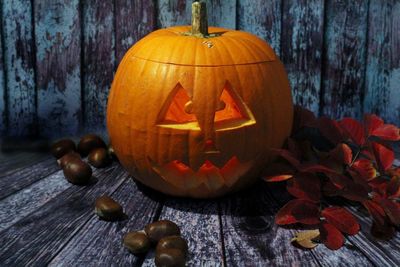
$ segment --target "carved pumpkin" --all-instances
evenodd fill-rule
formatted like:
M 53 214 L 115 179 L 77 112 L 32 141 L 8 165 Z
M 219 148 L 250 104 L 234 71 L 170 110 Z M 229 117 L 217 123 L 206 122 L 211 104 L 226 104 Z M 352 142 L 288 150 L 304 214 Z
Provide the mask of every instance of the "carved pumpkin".
M 268 44 L 254 35 L 245 32 L 213 27 L 209 28 L 204 20 L 204 4 L 194 2 L 192 28 L 188 26 L 173 27 L 152 32 L 133 46 L 126 54 L 118 67 L 109 97 L 107 115 L 107 125 L 113 147 L 121 163 L 137 180 L 150 187 L 171 195 L 204 198 L 219 196 L 228 192 L 235 191 L 251 184 L 258 179 L 260 172 L 272 158 L 269 148 L 279 148 L 291 131 L 293 109 L 289 84 L 284 67 Z

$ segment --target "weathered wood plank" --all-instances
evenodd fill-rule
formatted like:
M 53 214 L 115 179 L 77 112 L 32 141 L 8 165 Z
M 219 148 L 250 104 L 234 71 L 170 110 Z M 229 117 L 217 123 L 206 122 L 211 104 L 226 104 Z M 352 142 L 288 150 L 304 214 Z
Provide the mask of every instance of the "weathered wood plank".
M 117 64 L 119 63 L 126 52 L 134 43 L 155 29 L 156 21 L 155 15 L 156 13 L 154 1 L 128 0 L 115 0 L 115 38 L 116 60 Z
M 83 1 L 83 23 L 84 27 L 83 38 L 84 51 L 83 66 L 83 82 L 84 86 L 83 117 L 85 131 L 96 132 L 105 132 L 106 124 L 105 120 L 106 116 L 106 106 L 109 89 L 112 82 L 115 59 L 114 20 L 114 8 L 113 1 L 108 1 L 97 0 L 93 1 Z
M 325 7 L 326 11 L 326 24 L 324 28 L 325 40 L 325 50 L 323 64 L 323 99 L 321 99 L 322 113 L 333 118 L 340 118 L 346 116 L 360 118 L 362 111 L 362 103 L 365 77 L 366 39 L 368 7 L 368 1 L 364 0 L 356 0 L 352 2 L 328 0 Z
M 330 266 L 334 267 L 339 266 L 372 266 L 372 262 L 364 255 L 363 251 L 359 248 L 359 244 L 356 244 L 353 242 L 346 241 L 345 245 L 341 249 L 333 251 L 328 249 L 322 244 L 310 251 L 314 258 L 318 261 L 321 266 Z M 272 201 L 276 201 L 279 208 L 288 202 L 292 198 L 287 192 L 285 186 L 282 184 L 267 184 L 267 188 L 268 194 L 272 195 Z M 291 234 L 293 238 L 295 233 L 301 230 L 294 230 Z
M 180 0 L 159 0 L 158 3 L 158 27 L 163 28 L 172 26 L 183 25 L 191 25 L 191 7 L 192 1 Z M 208 26 L 214 26 L 227 28 L 232 29 L 236 29 L 236 1 L 211 0 L 207 0 L 203 2 L 205 2 L 207 6 L 208 22 Z
M 292 88 L 293 98 L 295 103 L 311 110 L 317 115 L 319 111 L 320 88 L 321 82 L 321 63 L 323 44 L 323 32 L 324 0 L 300 1 L 291 0 L 289 1 L 283 1 L 283 19 L 281 41 L 281 59 L 285 65 Z
M 36 134 L 37 129 L 36 120 L 36 101 L 34 61 L 34 52 L 32 16 L 32 8 L 31 1 L 17 0 L 12 0 L 8 1 L 4 1 L 2 19 L 4 39 L 5 59 L 4 58 L 7 78 L 7 89 L 8 117 L 8 135 L 13 136 L 24 136 Z
M 128 217 L 128 219 L 114 223 L 99 220 L 97 216 L 93 214 L 88 222 L 50 263 L 51 266 L 136 266 L 141 264 L 143 258 L 132 255 L 122 245 L 123 236 L 129 231 L 142 230 L 145 225 L 153 221 L 162 205 L 158 200 L 163 198 L 158 194 L 150 193 L 150 197 L 138 189 L 136 183 L 129 179 L 112 194 L 112 198 L 119 202 L 124 207 L 124 212 Z
M 272 47 L 278 55 L 280 55 L 281 31 L 281 12 L 282 4 L 280 0 L 238 0 L 237 22 L 238 29 L 253 33 L 267 41 Z
M 366 92 L 364 104 L 364 111 L 378 114 L 389 122 L 400 125 L 400 88 L 399 90 L 400 79 L 400 2 L 396 0 L 385 1 L 371 0 L 369 11 L 368 49 L 367 54 L 366 84 L 365 88 Z
M 54 158 L 48 158 L 48 159 L 38 163 L 30 165 L 26 165 L 24 169 L 14 172 L 10 175 L 4 176 L 0 176 L 0 200 L 6 197 L 11 195 L 16 192 L 41 179 L 55 172 L 60 169 Z
M 34 211 L 46 203 L 50 202 L 63 191 L 72 185 L 65 180 L 62 170 L 59 171 L 24 188 L 18 192 L 0 201 L 0 231 L 4 230 Z
M 36 57 L 36 63 L 38 94 L 37 98 L 40 135 L 48 137 L 63 136 L 77 133 L 79 129 L 81 120 L 81 68 L 80 64 L 81 48 L 81 32 L 79 10 L 79 0 L 43 0 L 34 2 L 35 32 L 37 52 Z
M 6 92 L 5 70 L 4 61 L 4 42 L 3 27 L 0 27 L 0 136 L 5 136 L 8 127 L 7 126 L 6 102 L 5 100 Z M 1 7 L 0 13 L 3 8 L 3 3 L 0 3 L 0 9 Z
M 20 266 L 45 265 L 54 257 L 77 232 L 80 229 L 86 224 L 93 214 L 93 207 L 95 199 L 100 195 L 105 194 L 112 194 L 128 177 L 126 173 L 119 164 L 116 163 L 103 172 L 96 174 L 97 183 L 87 187 L 72 186 L 27 216 L 0 233 L 0 240 L 2 240 L 2 249 L 0 252 L 0 265 L 9 265 L 11 264 Z
M 34 164 L 38 162 L 46 159 L 50 157 L 48 153 L 22 152 L 17 152 L 15 153 L 0 153 L 1 157 L 0 162 L 0 177 L 4 177 L 22 169 L 25 168 L 31 164 Z
M 221 217 L 225 248 L 226 266 L 295 266 L 301 264 L 305 266 L 314 266 L 318 265 L 311 252 L 299 250 L 290 244 L 290 240 L 294 235 L 295 231 L 281 228 L 274 223 L 274 216 L 280 206 L 271 197 L 267 192 L 264 184 L 259 184 L 253 188 L 227 198 L 222 199 L 221 204 L 222 213 Z
M 220 232 L 220 227 L 217 202 L 212 200 L 208 201 L 181 199 L 176 199 L 168 198 L 165 203 L 159 219 L 167 219 L 173 221 L 180 227 L 182 236 L 188 241 L 189 253 L 187 260 L 187 266 L 223 266 L 223 250 Z M 154 253 L 148 253 L 143 265 L 144 266 L 154 266 Z

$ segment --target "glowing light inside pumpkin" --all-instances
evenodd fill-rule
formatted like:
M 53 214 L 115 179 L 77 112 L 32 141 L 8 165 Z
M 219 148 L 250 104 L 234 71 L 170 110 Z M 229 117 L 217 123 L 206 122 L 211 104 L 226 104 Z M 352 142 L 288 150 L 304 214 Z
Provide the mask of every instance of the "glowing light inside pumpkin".
M 190 98 L 184 88 L 183 89 L 179 84 L 172 94 L 174 95 L 163 118 L 161 123 L 186 123 L 193 122 L 197 121 L 196 117 L 193 113 L 188 110 L 188 104 L 192 104 Z M 215 122 L 229 121 L 233 120 L 246 118 L 241 111 L 239 106 L 234 99 L 233 95 L 228 88 L 224 88 L 220 98 L 221 104 L 223 105 L 223 109 L 216 111 L 214 119 Z

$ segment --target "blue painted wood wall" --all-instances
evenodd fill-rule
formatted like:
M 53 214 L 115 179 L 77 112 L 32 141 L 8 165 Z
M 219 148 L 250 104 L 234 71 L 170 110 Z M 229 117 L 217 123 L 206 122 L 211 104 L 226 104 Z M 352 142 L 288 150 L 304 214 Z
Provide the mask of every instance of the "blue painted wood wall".
M 105 116 L 107 96 L 115 69 L 127 49 L 144 35 L 158 28 L 190 23 L 190 0 L 2 0 L 1 4 L 0 51 L 0 135 L 36 135 L 51 137 L 77 134 L 90 131 L 105 132 Z M 320 115 L 324 114 L 336 118 L 347 116 L 361 117 L 364 112 L 377 113 L 389 122 L 400 124 L 400 0 L 207 0 L 210 24 L 249 31 L 268 41 L 285 64 L 291 83 L 295 102 L 311 109 Z

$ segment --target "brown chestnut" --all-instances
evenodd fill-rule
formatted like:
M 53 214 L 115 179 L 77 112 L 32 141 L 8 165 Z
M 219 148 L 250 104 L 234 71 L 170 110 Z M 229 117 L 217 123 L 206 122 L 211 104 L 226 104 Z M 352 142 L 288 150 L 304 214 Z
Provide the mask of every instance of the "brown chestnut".
M 180 236 L 176 235 L 174 236 L 168 236 L 161 239 L 158 243 L 156 249 L 158 251 L 164 249 L 169 249 L 171 248 L 180 250 L 186 255 L 188 251 L 188 246 L 187 241 Z
M 147 225 L 146 226 L 144 230 L 152 242 L 155 243 L 159 241 L 161 239 L 167 236 L 178 235 L 180 235 L 180 230 L 178 226 L 174 223 L 172 221 L 166 220 L 159 220 L 161 221 L 154 222 Z
M 126 248 L 132 253 L 134 254 L 138 254 L 147 253 L 151 247 L 151 243 L 149 239 L 145 233 L 143 232 L 129 232 L 124 236 L 123 243 Z
M 155 265 L 158 267 L 184 267 L 185 265 L 186 258 L 184 253 L 180 250 L 171 248 L 172 249 L 163 249 L 156 251 L 155 260 Z
M 90 166 L 79 158 L 71 157 L 68 161 L 64 167 L 63 170 L 64 175 L 69 182 L 73 184 L 80 185 L 84 185 L 89 183 L 91 179 L 92 175 L 92 170 Z
M 58 159 L 60 158 L 69 152 L 74 151 L 76 150 L 76 146 L 73 140 L 69 139 L 64 139 L 54 142 L 51 147 L 51 152 L 55 158 L 56 157 Z
M 81 159 L 80 155 L 77 153 L 73 151 L 69 152 L 57 160 L 58 163 L 61 168 L 64 168 L 70 160 L 74 158 Z
M 92 134 L 87 134 L 80 139 L 77 149 L 78 151 L 82 157 L 86 157 L 93 149 L 103 147 L 101 148 L 106 148 L 106 145 L 102 139 L 98 135 Z
M 104 148 L 96 148 L 91 151 L 88 157 L 88 162 L 93 166 L 97 168 L 101 168 L 106 166 L 111 163 L 111 159 L 106 149 Z
M 105 195 L 96 199 L 95 204 L 95 213 L 102 219 L 108 221 L 112 221 L 121 219 L 124 215 L 122 206 L 120 204 L 110 197 L 106 195 Z

